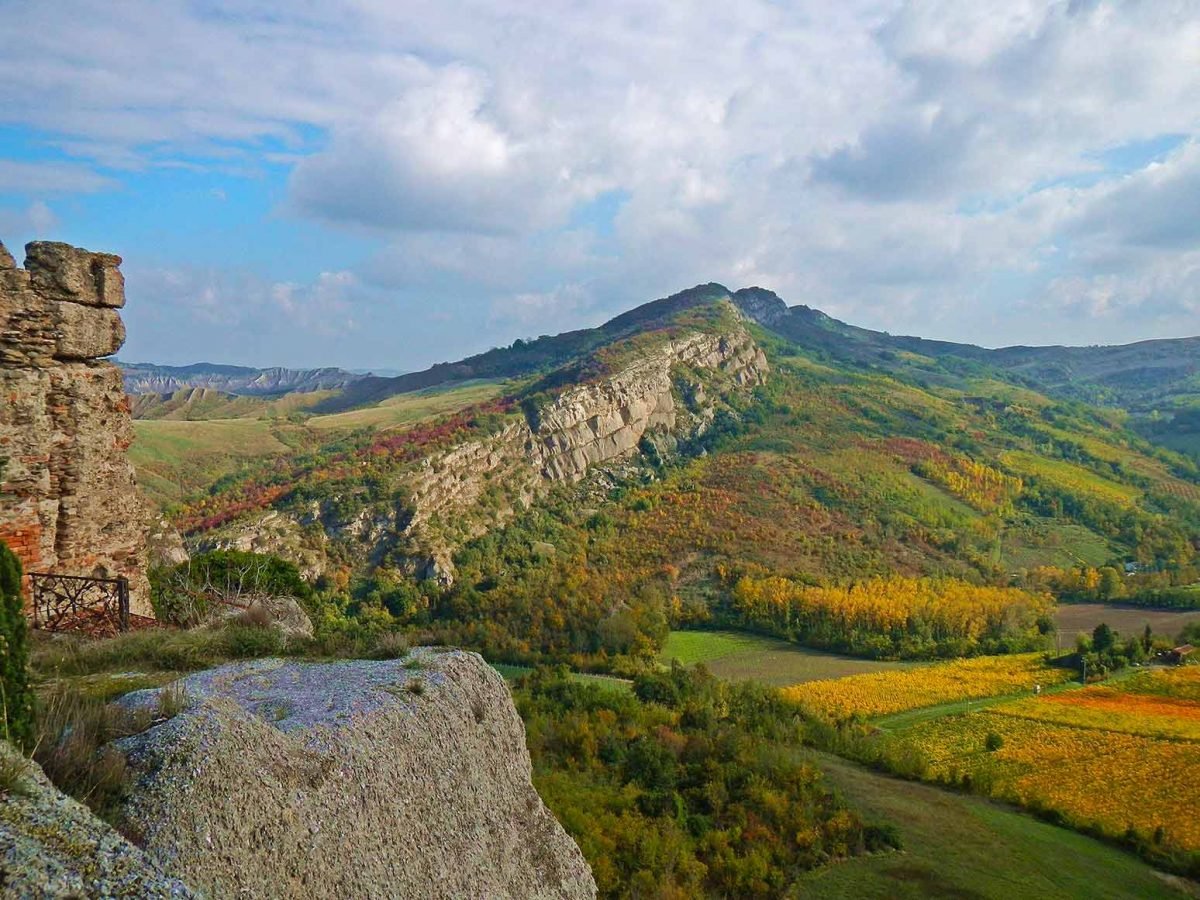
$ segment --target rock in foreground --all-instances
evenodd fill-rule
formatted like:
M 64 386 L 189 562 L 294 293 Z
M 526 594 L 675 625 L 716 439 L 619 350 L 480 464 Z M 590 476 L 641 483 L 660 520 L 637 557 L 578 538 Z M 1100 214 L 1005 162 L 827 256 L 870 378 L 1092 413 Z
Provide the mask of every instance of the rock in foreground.
M 23 758 L 13 747 L 0 739 L 0 757 L 6 766 L 18 766 L 23 770 L 15 789 L 0 796 L 0 891 L 7 898 L 127 897 L 132 898 L 188 898 L 197 896 L 181 882 L 163 874 L 145 854 L 76 801 L 56 790 L 36 764 Z
M 125 810 L 132 831 L 144 837 L 145 850 L 167 870 L 213 896 L 294 897 L 465 897 L 560 898 L 595 897 L 596 887 L 582 853 L 542 803 L 533 787 L 523 728 L 503 680 L 475 654 L 416 650 L 403 660 L 307 663 L 264 660 L 228 665 L 181 680 L 188 707 L 172 719 L 120 744 L 135 775 L 135 788 Z M 158 703 L 156 691 L 126 697 L 126 704 Z

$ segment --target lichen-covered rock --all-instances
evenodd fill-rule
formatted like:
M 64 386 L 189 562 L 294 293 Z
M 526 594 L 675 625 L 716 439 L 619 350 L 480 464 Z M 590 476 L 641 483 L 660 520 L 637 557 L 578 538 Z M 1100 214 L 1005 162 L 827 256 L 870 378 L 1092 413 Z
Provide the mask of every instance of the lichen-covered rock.
M 594 898 L 597 889 L 581 852 L 541 802 L 533 787 L 523 727 L 502 679 L 475 654 L 422 649 L 402 661 L 306 663 L 267 660 L 227 665 L 180 681 L 189 702 L 184 712 L 143 734 L 118 742 L 134 774 L 134 787 L 123 813 L 145 839 L 146 853 L 211 896 L 405 898 Z M 157 692 L 128 695 L 124 704 L 157 703 Z
M 6 250 L 0 258 L 0 457 L 7 460 L 0 478 L 0 538 L 16 552 L 27 571 L 129 578 L 132 613 L 151 616 L 146 570 L 147 517 L 126 452 L 133 438 L 129 404 L 118 368 L 101 359 L 118 351 L 125 331 L 116 308 L 125 302 L 118 256 L 92 253 L 59 243 L 29 243 L 25 270 L 16 268 Z
M 5 898 L 62 898 L 85 897 L 114 898 L 189 898 L 197 896 L 185 883 L 167 875 L 139 849 L 80 804 L 57 790 L 35 763 L 23 759 L 12 746 L 0 740 L 0 757 L 6 765 L 19 764 L 25 766 L 17 790 L 0 795 L 0 887 Z

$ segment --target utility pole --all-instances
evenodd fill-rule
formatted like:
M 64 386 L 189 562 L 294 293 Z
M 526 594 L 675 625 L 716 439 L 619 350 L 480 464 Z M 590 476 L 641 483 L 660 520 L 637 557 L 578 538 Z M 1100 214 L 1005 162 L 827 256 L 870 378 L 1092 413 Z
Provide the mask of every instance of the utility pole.
M 1081 655 L 1082 669 L 1082 682 L 1086 687 L 1086 658 Z

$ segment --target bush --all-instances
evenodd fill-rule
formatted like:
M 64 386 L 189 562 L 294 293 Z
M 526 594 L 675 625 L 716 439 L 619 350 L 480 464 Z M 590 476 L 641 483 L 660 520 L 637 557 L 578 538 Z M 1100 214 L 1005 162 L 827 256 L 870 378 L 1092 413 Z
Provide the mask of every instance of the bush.
M 27 630 L 21 586 L 22 574 L 20 562 L 7 546 L 0 542 L 0 705 L 3 717 L 4 737 L 18 746 L 28 747 L 33 735 L 34 714 L 33 709 L 33 695 L 28 683 L 27 670 L 28 655 Z
M 214 601 L 222 599 L 233 600 L 259 595 L 296 597 L 312 613 L 313 589 L 303 580 L 295 564 L 271 555 L 231 550 L 218 550 L 198 554 L 189 561 L 173 567 L 151 571 L 152 602 L 156 616 L 160 621 L 188 627 L 201 623 L 206 619 Z
M 1002 736 L 995 732 L 989 732 L 985 739 L 985 749 L 989 752 L 995 752 L 1001 749 L 1004 743 Z

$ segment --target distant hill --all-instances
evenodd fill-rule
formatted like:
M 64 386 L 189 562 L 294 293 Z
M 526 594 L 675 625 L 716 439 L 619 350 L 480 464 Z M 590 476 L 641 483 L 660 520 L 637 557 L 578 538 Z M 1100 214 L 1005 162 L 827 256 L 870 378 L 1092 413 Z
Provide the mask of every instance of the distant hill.
M 187 388 L 207 388 L 234 395 L 267 397 L 318 391 L 341 390 L 366 377 L 342 369 L 330 367 L 300 370 L 276 367 L 262 369 L 248 367 L 199 363 L 181 367 L 117 361 L 124 373 L 126 391 L 132 394 L 171 394 Z
M 1136 413 L 1200 405 L 1200 337 L 1154 340 L 1114 346 L 1018 346 L 995 349 L 911 336 L 897 336 L 850 325 L 804 305 L 789 307 L 771 292 L 755 288 L 737 292 L 733 299 L 757 322 L 809 349 L 824 351 L 834 357 L 884 369 L 921 369 L 924 362 L 934 376 L 938 367 L 928 367 L 929 362 L 953 358 L 987 366 L 1013 377 L 1019 382 L 1057 398 L 1125 408 Z M 742 294 L 754 296 L 753 307 L 737 301 Z

